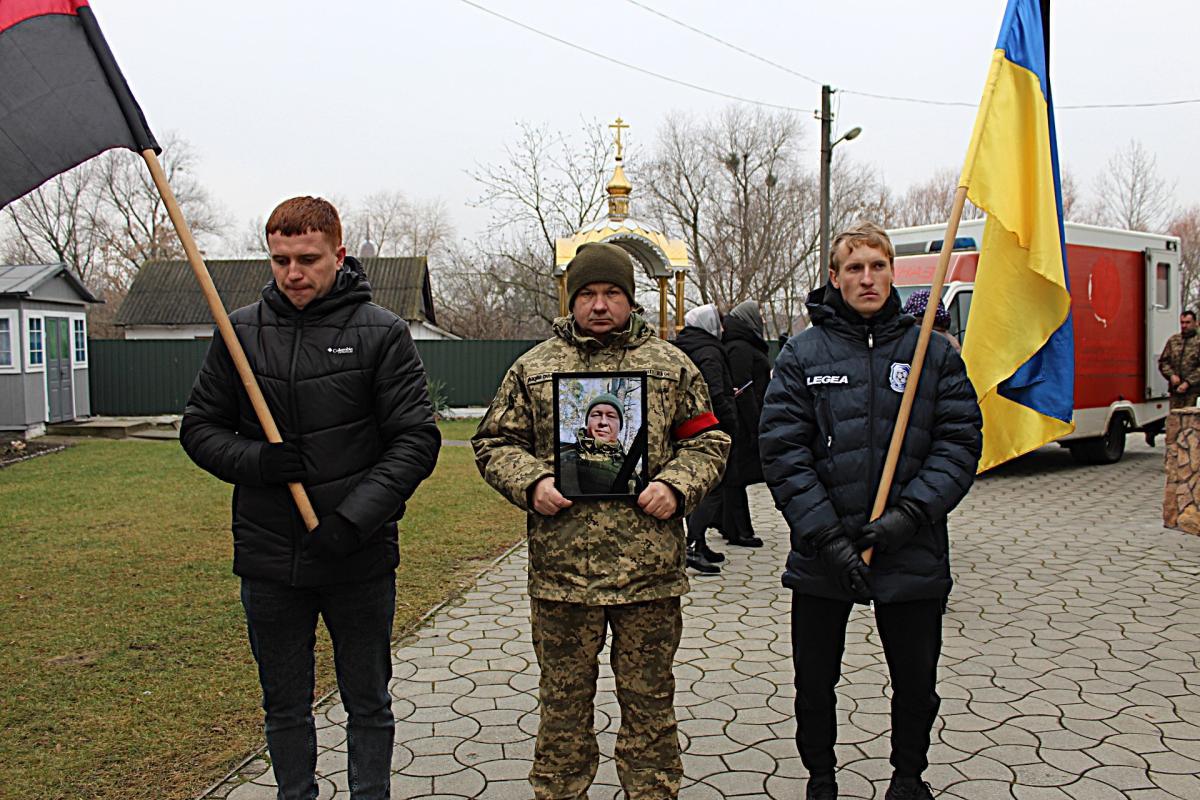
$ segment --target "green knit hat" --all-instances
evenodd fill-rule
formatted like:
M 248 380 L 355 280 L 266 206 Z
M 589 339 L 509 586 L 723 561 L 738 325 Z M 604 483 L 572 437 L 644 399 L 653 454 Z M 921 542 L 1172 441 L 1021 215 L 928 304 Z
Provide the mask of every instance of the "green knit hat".
M 605 243 L 588 243 L 579 247 L 574 257 L 567 266 L 566 273 L 568 300 L 568 308 L 572 307 L 576 294 L 589 283 L 604 282 L 613 284 L 623 290 L 632 304 L 634 300 L 634 282 L 633 263 L 630 255 L 618 246 Z
M 622 429 L 624 425 L 624 410 L 622 405 L 616 396 L 610 393 L 602 393 L 594 398 L 587 407 L 584 417 L 584 427 L 586 427 L 587 419 L 590 415 L 591 410 L 596 406 L 602 404 L 611 406 L 615 409 L 619 418 Z

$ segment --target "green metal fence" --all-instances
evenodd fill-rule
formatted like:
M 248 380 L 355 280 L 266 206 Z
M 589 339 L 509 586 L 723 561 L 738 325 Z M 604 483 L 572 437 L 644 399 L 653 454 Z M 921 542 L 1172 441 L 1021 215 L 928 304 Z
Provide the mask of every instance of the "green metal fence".
M 133 416 L 181 413 L 208 346 L 208 340 L 108 340 L 94 339 L 89 341 L 90 351 L 89 371 L 92 409 L 94 414 L 112 416 Z M 536 344 L 537 340 L 417 340 L 416 345 L 430 378 L 452 407 L 489 405 L 506 370 L 519 356 Z M 772 361 L 779 345 L 771 342 Z
M 416 344 L 431 382 L 441 384 L 440 388 L 450 406 L 485 406 L 490 404 L 506 371 L 519 356 L 537 344 L 535 340 L 420 340 Z
M 89 340 L 90 352 L 89 369 L 92 411 L 96 415 L 129 416 L 181 413 L 209 344 L 208 340 L 94 340 Z M 472 340 L 446 341 L 418 340 L 416 344 L 431 381 L 436 382 L 450 406 L 484 406 L 490 403 L 504 373 L 517 357 L 536 344 L 536 340 Z
M 181 413 L 195 377 L 209 344 L 207 340 L 107 340 L 91 339 L 89 343 L 89 376 L 92 412 L 97 415 L 128 416 Z

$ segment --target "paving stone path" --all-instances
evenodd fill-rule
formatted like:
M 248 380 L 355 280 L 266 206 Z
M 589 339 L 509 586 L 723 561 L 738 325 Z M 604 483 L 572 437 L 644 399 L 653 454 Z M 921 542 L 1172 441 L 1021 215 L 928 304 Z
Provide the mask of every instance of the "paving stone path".
M 951 521 L 957 583 L 947 614 L 940 686 L 943 702 L 926 779 L 948 799 L 1082 800 L 1200 798 L 1200 555 L 1200 539 L 1161 528 L 1162 450 L 1151 450 L 1130 438 L 1130 450 L 1118 466 L 1082 468 L 1058 448 L 1046 448 L 981 480 Z M 393 798 L 531 798 L 527 775 L 537 720 L 537 669 L 529 640 L 524 549 L 517 549 L 486 575 L 460 603 L 442 610 L 415 636 L 397 646 L 393 693 L 397 724 Z M 684 798 L 802 798 L 805 773 L 795 753 L 787 597 L 777 578 L 786 548 L 786 528 L 761 486 L 752 491 L 753 518 L 768 546 L 756 551 L 730 547 L 723 575 L 695 579 L 685 607 L 685 633 L 677 658 L 677 706 L 685 755 Z M 870 612 L 857 609 L 851 619 L 839 701 L 842 797 L 882 798 L 889 773 L 887 675 Z M 319 712 L 321 798 L 348 798 L 343 707 L 334 699 Z M 595 715 L 604 757 L 591 798 L 620 797 L 611 753 L 619 721 L 611 671 L 603 665 Z M 224 800 L 264 800 L 276 796 L 267 762 L 258 757 L 207 796 Z

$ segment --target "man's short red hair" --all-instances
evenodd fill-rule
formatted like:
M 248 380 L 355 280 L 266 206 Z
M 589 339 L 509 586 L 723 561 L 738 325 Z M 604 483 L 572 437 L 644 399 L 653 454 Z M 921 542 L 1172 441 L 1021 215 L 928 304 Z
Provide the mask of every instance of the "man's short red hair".
M 339 215 L 335 207 L 325 199 L 308 196 L 302 196 L 288 199 L 279 204 L 272 212 L 265 226 L 266 236 L 276 233 L 286 236 L 296 236 L 311 232 L 324 233 L 335 249 L 342 245 L 342 227 Z

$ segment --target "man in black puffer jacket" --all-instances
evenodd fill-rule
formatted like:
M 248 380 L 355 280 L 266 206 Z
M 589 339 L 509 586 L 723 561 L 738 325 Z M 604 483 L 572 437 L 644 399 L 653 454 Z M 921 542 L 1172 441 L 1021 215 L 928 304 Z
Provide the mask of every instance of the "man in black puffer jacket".
M 313 652 L 318 614 L 323 617 L 333 642 L 338 683 L 348 715 L 349 771 L 353 798 L 384 798 L 389 792 L 394 726 L 389 690 L 399 521 L 409 497 L 434 468 L 441 440 L 426 391 L 426 375 L 404 320 L 371 302 L 371 289 L 355 259 L 345 257 L 340 221 L 333 205 L 315 197 L 289 199 L 276 208 L 265 226 L 274 280 L 263 289 L 261 300 L 229 315 L 284 441 L 268 444 L 222 339 L 216 336 L 188 399 L 180 434 L 183 447 L 200 467 L 235 486 L 233 500 L 234 572 L 242 578 L 241 596 L 263 691 L 266 738 L 281 798 L 316 798 Z M 303 482 L 320 521 L 317 529 L 308 532 L 289 494 L 288 482 Z
M 981 418 L 975 393 L 961 359 L 943 338 L 932 336 L 886 509 L 878 521 L 868 521 L 919 333 L 912 317 L 901 313 L 898 298 L 892 290 L 894 250 L 884 230 L 867 222 L 836 236 L 831 249 L 830 284 L 809 297 L 813 326 L 789 341 L 777 361 L 762 413 L 760 443 L 765 478 L 791 530 L 791 548 L 782 582 L 793 590 L 792 635 L 796 683 L 797 745 L 809 773 L 808 799 L 835 799 L 835 696 L 847 622 L 853 603 L 872 601 L 893 685 L 891 759 L 894 772 L 886 800 L 926 799 L 932 795 L 920 776 L 926 768 L 930 734 L 940 702 L 936 689 L 936 670 L 941 647 L 941 618 L 951 586 L 946 517 L 972 486 L 981 449 Z M 874 557 L 869 570 L 859 553 L 874 547 Z

